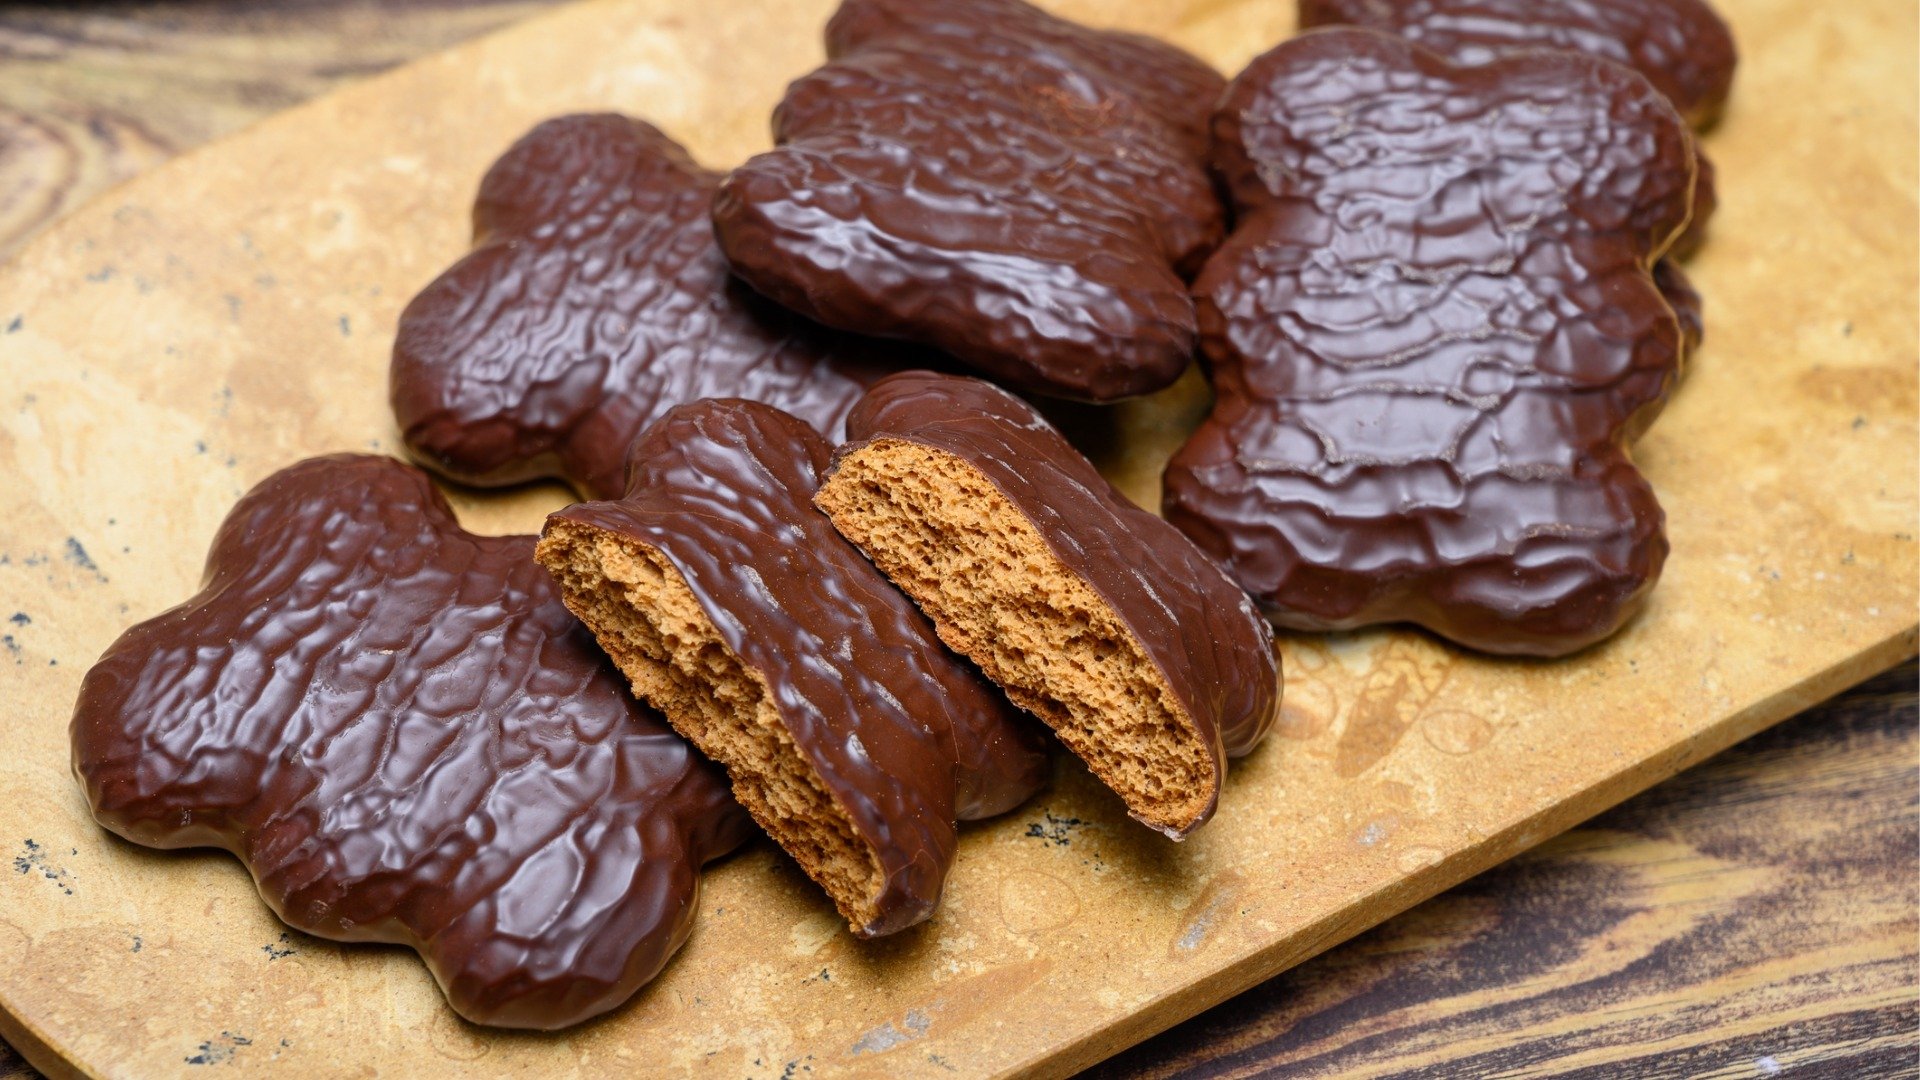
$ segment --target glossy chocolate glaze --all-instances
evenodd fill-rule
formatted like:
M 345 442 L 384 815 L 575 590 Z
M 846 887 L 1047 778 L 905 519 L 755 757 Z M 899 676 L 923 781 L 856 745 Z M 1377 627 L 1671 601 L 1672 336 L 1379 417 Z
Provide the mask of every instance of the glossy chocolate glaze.
M 730 650 L 766 681 L 786 731 L 889 875 L 878 922 L 855 929 L 865 937 L 890 933 L 925 919 L 937 904 L 954 855 L 955 821 L 996 815 L 1021 803 L 1046 782 L 1044 738 L 976 671 L 946 651 L 919 610 L 838 534 L 810 501 L 832 452 L 828 443 L 806 423 L 761 403 L 719 398 L 677 407 L 647 430 L 633 448 L 627 492 L 622 500 L 578 504 L 552 515 L 629 538 L 658 551 L 679 571 Z
M 592 497 L 618 497 L 626 451 L 645 426 L 676 404 L 716 395 L 767 400 L 837 437 L 846 411 L 881 368 L 880 346 L 826 330 L 773 305 L 731 277 L 713 239 L 708 213 L 718 175 L 696 166 L 680 146 L 642 121 L 610 114 L 565 116 L 542 123 L 516 143 L 485 175 L 474 212 L 475 248 L 418 295 L 401 315 L 391 370 L 391 400 L 406 446 L 420 461 L 461 482 L 497 487 L 543 477 L 563 478 Z
M 1651 276 L 1651 266 L 1686 223 L 1694 168 L 1688 132 L 1671 105 L 1636 74 L 1602 59 L 1545 51 L 1462 68 L 1401 39 L 1355 29 L 1306 33 L 1259 58 L 1234 82 L 1215 117 L 1215 166 L 1234 191 L 1239 224 L 1197 281 L 1203 348 L 1215 374 L 1216 406 L 1166 472 L 1166 516 L 1220 560 L 1282 626 L 1325 630 L 1407 620 L 1484 651 L 1541 655 L 1566 654 L 1610 634 L 1644 602 L 1667 553 L 1662 510 L 1623 447 L 1658 413 L 1683 361 L 1683 329 Z
M 1528 49 L 1558 49 L 1611 60 L 1639 71 L 1697 128 L 1707 127 L 1718 117 L 1730 93 L 1738 54 L 1730 29 L 1705 0 L 1297 0 L 1301 29 L 1335 25 L 1359 26 L 1402 36 L 1461 65 L 1483 64 Z
M 1193 311 L 1184 280 L 1220 240 L 1224 213 L 1204 171 L 1205 119 L 1224 83 L 1210 68 L 1171 47 L 1132 35 L 1091 30 L 1052 17 L 1018 0 L 846 0 L 827 28 L 830 63 L 792 84 L 774 117 L 778 148 L 749 160 L 723 182 L 713 212 L 720 243 L 736 273 L 776 301 L 826 324 L 933 345 L 1007 385 L 1041 393 L 1101 402 L 1162 388 L 1186 369 L 1194 341 Z
M 1530 49 L 1557 49 L 1610 59 L 1639 71 L 1699 130 L 1716 123 L 1730 93 L 1738 55 L 1730 29 L 1705 0 L 1299 0 L 1299 25 L 1304 29 L 1337 25 L 1353 25 L 1400 35 L 1459 64 L 1480 64 Z M 1701 247 L 1717 202 L 1715 171 L 1701 155 L 1691 223 L 1669 254 L 1674 258 L 1687 259 Z
M 1690 280 L 1670 257 L 1656 264 L 1653 271 L 1655 282 L 1675 314 L 1681 328 L 1684 364 L 1704 341 L 1703 303 L 1700 296 Z
M 292 927 L 333 940 L 401 943 L 419 952 L 458 1013 L 481 1024 L 548 1029 L 576 1023 L 621 1005 L 662 967 L 690 931 L 701 864 L 740 845 L 753 831 L 718 772 L 636 701 L 532 558 L 533 538 L 466 534 L 423 473 L 384 457 L 343 455 L 309 460 L 270 477 L 238 503 L 215 538 L 202 591 L 188 602 L 126 631 L 86 676 L 72 721 L 73 766 L 99 822 L 127 839 L 153 848 L 222 847 L 245 861 L 267 903 Z
M 1700 149 L 1696 138 L 1695 154 L 1697 171 L 1692 206 L 1692 215 L 1688 225 L 1669 249 L 1663 261 L 1688 260 L 1698 254 L 1708 238 L 1711 222 L 1719 206 L 1717 191 L 1717 170 L 1708 156 Z M 1692 299 L 1698 303 L 1697 295 Z

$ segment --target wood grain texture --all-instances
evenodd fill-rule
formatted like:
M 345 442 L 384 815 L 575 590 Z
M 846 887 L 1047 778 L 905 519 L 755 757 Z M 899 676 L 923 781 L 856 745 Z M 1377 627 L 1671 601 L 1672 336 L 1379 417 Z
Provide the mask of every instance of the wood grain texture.
M 10 1044 L 0 1040 L 0 1080 L 32 1080 L 42 1075 L 28 1064 Z
M 185 150 L 238 130 L 248 123 L 346 83 L 511 22 L 552 4 L 553 0 L 168 0 L 156 3 L 76 4 L 10 4 L 0 8 L 0 260 L 46 224 L 101 191 Z
M 1232 795 L 1273 837 L 1226 829 L 1167 858 L 1127 833 L 1113 806 L 1070 769 L 1031 813 L 971 834 L 944 926 L 918 941 L 863 952 L 834 936 L 792 868 L 760 851 L 722 868 L 690 952 L 620 1021 L 553 1042 L 584 1071 L 613 1068 L 631 1047 L 758 1076 L 816 1049 L 814 1072 L 992 1071 L 1021 1038 L 1060 1048 L 1028 1061 L 1055 1073 L 1154 1030 L 1579 817 L 1576 805 L 1512 815 L 1579 768 L 1600 768 L 1580 793 L 1602 805 L 1912 649 L 1912 93 L 1869 95 L 1870 83 L 1912 81 L 1873 45 L 1911 39 L 1911 12 L 1893 3 L 1820 13 L 1790 2 L 1741 3 L 1743 42 L 1760 49 L 1761 90 L 1716 138 L 1753 164 L 1700 276 L 1720 320 L 1700 374 L 1645 453 L 1686 541 L 1656 618 L 1600 661 L 1554 669 L 1558 686 L 1398 635 L 1289 642 L 1296 675 L 1283 741 L 1258 755 Z M 0 434 L 10 469 L 136 508 L 114 519 L 40 496 L 6 504 L 0 599 L 41 612 L 0 692 L 31 703 L 16 729 L 0 734 L 0 805 L 58 784 L 59 725 L 74 676 L 127 616 L 178 599 L 233 488 L 308 450 L 390 440 L 375 391 L 394 307 L 462 243 L 465 201 L 483 163 L 532 116 L 583 100 L 651 111 L 716 163 L 754 147 L 782 74 L 809 61 L 758 46 L 674 48 L 684 27 L 620 18 L 643 4 L 598 3 L 556 20 L 557 36 L 466 52 L 427 73 L 497 106 L 487 125 L 379 87 L 308 111 L 319 132 L 370 128 L 393 157 L 316 154 L 290 132 L 215 170 L 196 160 L 79 214 L 0 286 L 32 301 L 0 361 L 13 381 Z M 194 1058 L 313 1066 L 329 1048 L 354 1055 L 377 1030 L 384 1061 L 428 1049 L 449 1072 L 529 1065 L 542 1047 L 449 1025 L 407 958 L 304 940 L 285 963 L 254 954 L 274 928 L 228 861 L 102 849 L 65 791 L 29 823 L 75 840 L 71 857 L 0 884 L 0 956 L 29 981 L 0 976 L 0 996 L 131 1072 Z M 1282 31 L 1272 4 L 1228 3 L 1164 13 L 1147 4 L 1114 5 L 1111 17 L 1172 34 L 1229 67 Z M 192 905 L 132 979 L 97 997 L 97 980 L 126 966 L 120 927 L 165 914 L 173 897 Z M 1163 445 L 1192 411 L 1179 397 L 1114 414 L 1131 440 Z M 743 10 L 730 29 L 808 38 L 818 10 Z M 1732 497 L 1708 468 L 1756 433 L 1773 440 Z M 499 528 L 533 521 L 538 500 L 464 500 L 463 510 Z M 1807 48 L 1840 49 L 1859 66 L 1852 81 L 1809 77 Z M 96 999 L 112 1027 L 131 1054 L 62 1017 Z M 1136 494 L 1151 489 L 1152 453 L 1108 462 Z M 1673 856 L 1658 846 L 1621 886 L 1643 896 Z M 1137 1002 L 1121 974 L 1174 975 L 1174 990 Z M 92 423 L 74 410 L 103 396 L 140 428 Z M 1421 835 L 1440 816 L 1469 831 L 1454 856 Z M 686 1026 L 728 1025 L 742 1051 L 685 1041 Z M 199 378 L 183 383 L 168 364 L 138 375 L 143 356 L 192 355 Z M 1845 179 L 1854 200 L 1809 200 L 1814 173 Z M 688 99 L 685 85 L 733 81 L 735 104 Z M 1783 265 L 1833 284 L 1818 292 L 1778 288 Z M 782 986 L 782 972 L 813 960 L 834 980 Z M 1785 389 L 1806 397 L 1786 428 L 1766 412 Z M 125 340 L 95 332 L 103 309 L 142 329 Z M 731 987 L 730 1014 L 696 1011 L 716 987 Z M 1076 938 L 1056 917 L 1070 906 L 1096 926 Z M 1287 951 L 1260 943 L 1278 925 L 1299 928 Z M 1779 681 L 1796 664 L 1821 669 L 1818 679 Z M 264 170 L 288 191 L 255 192 Z M 1852 648 L 1855 667 L 1819 667 Z M 583 80 L 582 56 L 610 58 Z M 1758 412 L 1721 418 L 1726 400 Z M 1563 858 L 1575 872 L 1608 858 Z M 1338 912 L 1303 926 L 1301 909 Z
M 1910 662 L 1742 744 L 1573 830 L 1088 1071 L 1089 1080 L 1198 1080 L 1278 1073 L 1289 1076 L 1506 1076 L 1767 1077 L 1774 1065 L 1788 1077 L 1899 1077 L 1920 1075 L 1920 709 L 1915 696 L 1920 669 Z M 40 1075 L 0 1042 L 0 1080 L 23 1080 Z
M 10 4 L 0 8 L 0 262 L 69 209 L 160 162 L 318 94 L 506 24 L 557 2 L 550 0 L 170 0 L 146 3 Z M 40 1077 L 11 1045 L 0 1039 L 0 1080 Z
M 1920 763 L 1916 756 L 1916 666 L 1908 662 L 1273 980 L 1116 1057 L 1089 1074 L 1097 1080 L 1241 1077 L 1273 1072 L 1291 1077 L 1416 1076 L 1767 1077 L 1895 1077 L 1920 1075 Z

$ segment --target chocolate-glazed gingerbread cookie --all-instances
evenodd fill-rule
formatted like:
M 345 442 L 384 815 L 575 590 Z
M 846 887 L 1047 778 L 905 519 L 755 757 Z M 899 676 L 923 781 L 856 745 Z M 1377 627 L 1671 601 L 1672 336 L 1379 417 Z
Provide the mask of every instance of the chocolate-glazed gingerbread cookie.
M 1003 383 L 1033 392 L 1102 402 L 1171 384 L 1189 363 L 1194 333 L 1192 305 L 1183 281 L 1220 239 L 1224 215 L 1203 168 L 1205 118 L 1224 84 L 1208 67 L 1171 47 L 1132 35 L 1092 30 L 1054 18 L 1018 0 L 846 0 L 827 28 L 829 63 L 792 84 L 775 115 L 776 149 L 749 160 L 723 182 L 713 212 L 720 243 L 736 273 L 762 293 L 825 324 L 934 345 Z
M 1104 783 L 1123 796 L 1133 817 L 1178 839 L 1212 816 L 1229 757 L 1248 753 L 1270 727 L 1279 697 L 1278 669 L 1268 625 L 1240 589 L 1178 530 L 1128 501 L 1030 405 L 983 381 L 921 371 L 893 375 L 876 383 L 848 418 L 849 436 L 815 498 L 837 527 L 932 617 L 943 641 L 974 661 L 1018 703 L 1048 723 Z
M 1562 655 L 1608 636 L 1644 602 L 1667 553 L 1661 508 L 1624 448 L 1664 403 L 1684 355 L 1683 330 L 1650 270 L 1687 220 L 1694 164 L 1687 130 L 1672 106 L 1639 75 L 1608 61 L 1558 51 L 1527 54 L 1460 68 L 1402 39 L 1360 29 L 1307 33 L 1258 58 L 1232 85 L 1215 119 L 1215 165 L 1235 193 L 1237 229 L 1196 281 L 1204 351 L 1216 379 L 1215 409 L 1166 471 L 1166 515 L 1220 560 L 1282 626 L 1325 630 L 1407 620 L 1488 652 Z
M 563 597 L 646 698 L 703 751 L 728 769 L 739 801 L 826 891 L 861 937 L 892 933 L 927 918 L 935 908 L 954 855 L 955 821 L 1001 813 L 1030 796 L 1045 780 L 1044 743 L 992 687 L 940 645 L 924 616 L 841 537 L 810 501 L 831 453 L 824 439 L 801 421 L 762 403 L 717 398 L 672 409 L 636 441 L 624 499 L 576 505 L 550 516 L 537 556 L 559 581 Z
M 1302 29 L 1336 25 L 1353 25 L 1399 35 L 1461 64 L 1480 64 L 1530 49 L 1559 49 L 1612 60 L 1641 72 L 1696 128 L 1703 130 L 1717 121 L 1729 95 L 1737 63 L 1737 51 L 1730 29 L 1705 0 L 1299 0 L 1299 22 Z M 1691 223 L 1669 254 L 1676 258 L 1689 258 L 1704 242 L 1707 225 L 1717 205 L 1715 173 L 1707 158 L 1700 156 Z
M 778 308 L 731 278 L 714 242 L 708 209 L 719 176 L 698 167 L 677 144 L 644 122 L 614 114 L 566 116 L 544 122 L 516 143 L 486 174 L 474 210 L 476 248 L 415 297 L 400 317 L 391 373 L 391 400 L 406 446 L 420 461 L 459 481 L 493 487 L 554 476 L 597 498 L 619 495 L 626 450 L 648 423 L 676 404 L 715 395 L 767 400 L 833 435 L 865 384 L 880 374 L 875 344 L 834 333 Z
M 1533 49 L 1558 49 L 1608 59 L 1639 71 L 1697 128 L 1709 127 L 1718 117 L 1728 97 L 1737 63 L 1737 50 L 1729 27 L 1705 0 L 1297 0 L 1301 29 L 1335 25 L 1351 25 L 1396 34 L 1462 65 L 1478 65 Z
M 326 939 L 402 943 L 418 951 L 458 1013 L 481 1024 L 548 1029 L 579 1022 L 620 1005 L 663 966 L 690 931 L 701 864 L 743 843 L 752 829 L 716 770 L 631 695 L 532 559 L 533 537 L 481 537 L 464 532 L 422 472 L 383 457 L 344 455 L 304 461 L 267 479 L 240 501 L 214 540 L 203 591 L 181 606 L 127 630 L 86 676 L 72 720 L 73 766 L 99 822 L 126 838 L 153 848 L 222 847 L 245 861 L 264 899 L 288 924 Z

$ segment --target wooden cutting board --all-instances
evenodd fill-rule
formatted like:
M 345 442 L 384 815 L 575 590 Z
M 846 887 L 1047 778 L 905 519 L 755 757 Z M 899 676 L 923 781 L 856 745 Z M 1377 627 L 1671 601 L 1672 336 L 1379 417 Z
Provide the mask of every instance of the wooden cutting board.
M 767 114 L 785 82 L 815 64 L 830 0 L 590 0 L 304 106 L 154 171 L 57 224 L 0 272 L 0 688 L 0 1034 L 48 1071 L 163 1076 L 221 1063 L 306 1076 L 716 1073 L 739 1076 L 1063 1074 L 1231 995 L 1914 651 L 1920 444 L 1917 440 L 1916 10 L 1905 0 L 1723 0 L 1745 57 L 1730 115 L 1708 142 L 1721 168 L 1723 209 L 1694 275 L 1708 302 L 1709 343 L 1674 404 L 1637 451 L 1668 509 L 1674 553 L 1649 611 L 1614 642 L 1567 663 L 1492 662 L 1402 632 L 1289 638 L 1286 710 L 1274 739 L 1233 773 L 1218 820 L 1178 847 L 1128 822 L 1114 799 L 1065 761 L 1047 793 L 1003 820 L 969 830 L 938 918 L 884 943 L 856 943 L 794 866 L 762 843 L 711 872 L 694 938 L 661 978 L 615 1016 L 556 1036 L 490 1032 L 457 1020 L 408 951 L 335 945 L 286 931 L 264 910 L 239 864 L 222 854 L 144 852 L 93 826 L 67 768 L 66 717 L 84 668 L 123 627 L 189 595 L 216 524 L 247 485 L 310 453 L 396 447 L 384 393 L 387 350 L 401 304 L 466 246 L 466 208 L 485 165 L 538 118 L 567 110 L 617 108 L 649 117 L 718 166 L 764 146 Z M 1291 29 L 1285 0 L 1059 0 L 1066 14 L 1165 35 L 1230 71 Z M 1123 487 L 1151 506 L 1160 464 L 1205 402 L 1192 380 L 1156 399 L 1078 418 Z M 544 487 L 507 496 L 454 493 L 465 520 L 483 531 L 531 530 L 564 493 Z

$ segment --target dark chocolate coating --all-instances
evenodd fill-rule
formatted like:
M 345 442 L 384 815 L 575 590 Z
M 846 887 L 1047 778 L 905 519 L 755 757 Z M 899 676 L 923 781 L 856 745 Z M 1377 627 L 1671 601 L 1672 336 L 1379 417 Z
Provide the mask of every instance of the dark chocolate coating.
M 1174 527 L 1128 501 L 1029 404 L 981 380 L 919 371 L 892 375 L 875 384 L 848 417 L 849 440 L 836 457 L 882 438 L 914 443 L 956 456 L 980 472 L 1038 530 L 1049 551 L 1105 601 L 1141 645 L 1180 704 L 1213 747 L 1215 775 L 1225 775 L 1223 756 L 1239 757 L 1251 751 L 1270 727 L 1279 701 L 1279 672 L 1269 627 L 1242 590 L 1214 562 Z
M 474 209 L 475 249 L 418 294 L 401 315 L 391 369 L 391 402 L 407 448 L 423 463 L 461 482 L 495 487 L 545 477 L 563 478 L 592 497 L 618 497 L 626 452 L 639 432 L 673 405 L 712 396 L 744 397 L 773 403 L 834 436 L 865 385 L 881 373 L 875 343 L 852 340 L 780 309 L 732 278 L 713 240 L 709 210 L 718 175 L 698 167 L 675 142 L 642 121 L 609 113 L 549 119 L 518 141 L 486 174 Z
M 1695 256 L 1705 244 L 1710 230 L 1710 224 L 1718 208 L 1717 171 L 1710 158 L 1700 149 L 1696 138 L 1695 156 L 1697 169 L 1692 206 L 1692 215 L 1688 225 L 1669 249 L 1663 261 L 1688 260 Z
M 333 940 L 401 943 L 419 951 L 456 1011 L 477 1023 L 550 1030 L 615 1009 L 658 972 L 690 931 L 701 863 L 732 850 L 753 833 L 718 772 L 631 694 L 531 556 L 535 538 L 466 534 L 424 474 L 387 457 L 344 455 L 308 460 L 267 478 L 238 504 L 217 534 L 199 595 L 121 635 L 85 678 L 72 721 L 73 766 L 99 822 L 127 839 L 153 848 L 223 847 L 246 863 L 268 905 L 292 927 Z
M 1705 128 L 1718 117 L 1730 93 L 1738 56 L 1730 29 L 1705 0 L 1298 0 L 1300 28 L 1351 25 L 1396 34 L 1462 65 L 1482 64 L 1529 49 L 1557 49 L 1608 59 L 1639 71 L 1696 127 Z
M 578 504 L 552 515 L 632 539 L 658 551 L 679 571 L 729 649 L 765 680 L 787 731 L 889 876 L 878 921 L 859 930 L 865 937 L 889 933 L 921 921 L 936 907 L 954 854 L 956 820 L 992 816 L 1017 806 L 1046 782 L 1044 738 L 976 671 L 945 650 L 921 612 L 835 531 L 810 501 L 832 452 L 829 443 L 802 421 L 761 403 L 718 398 L 675 408 L 647 430 L 633 448 L 627 494 L 622 500 Z
M 1663 259 L 1654 266 L 1653 276 L 1657 285 L 1675 314 L 1681 329 L 1683 362 L 1690 358 L 1704 340 L 1703 301 L 1691 281 L 1671 259 Z
M 1305 33 L 1260 57 L 1232 85 L 1215 119 L 1215 164 L 1236 195 L 1237 229 L 1196 281 L 1204 352 L 1215 374 L 1216 406 L 1166 472 L 1166 516 L 1228 567 L 1279 624 L 1309 630 L 1408 621 L 1488 652 L 1559 656 L 1608 636 L 1643 603 L 1667 554 L 1661 509 L 1624 448 L 1665 402 L 1684 355 L 1683 328 L 1650 274 L 1653 263 L 1687 221 L 1694 166 L 1688 131 L 1671 105 L 1634 72 L 1598 58 L 1543 51 L 1461 68 L 1402 39 L 1358 29 Z
M 1349 24 L 1402 36 L 1459 64 L 1481 64 L 1519 52 L 1543 48 L 1565 50 L 1616 61 L 1642 73 L 1699 130 L 1716 122 L 1729 95 L 1737 63 L 1737 51 L 1730 29 L 1705 0 L 1298 0 L 1301 29 Z M 1714 169 L 1702 154 L 1696 184 L 1692 221 L 1669 253 L 1673 258 L 1688 259 L 1703 245 L 1717 201 Z
M 792 84 L 775 115 L 776 150 L 751 158 L 723 182 L 713 210 L 719 241 L 737 275 L 773 299 L 824 324 L 933 345 L 1009 386 L 1046 394 L 1101 402 L 1158 389 L 1175 380 L 1192 358 L 1193 308 L 1183 281 L 1221 239 L 1224 214 L 1203 167 L 1206 116 L 1224 84 L 1210 68 L 1174 48 L 1138 36 L 1092 30 L 1051 17 L 1018 0 L 846 0 L 827 28 L 829 63 Z

